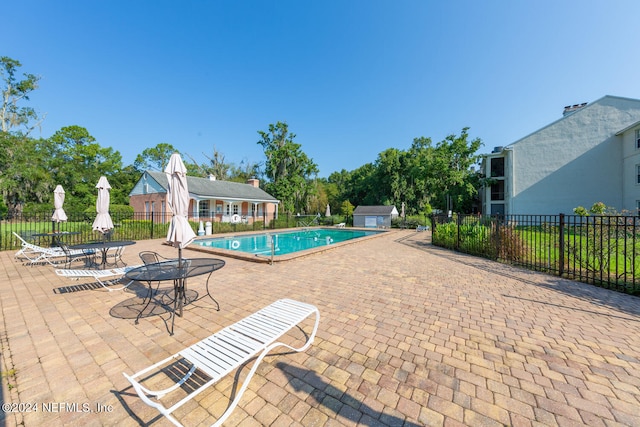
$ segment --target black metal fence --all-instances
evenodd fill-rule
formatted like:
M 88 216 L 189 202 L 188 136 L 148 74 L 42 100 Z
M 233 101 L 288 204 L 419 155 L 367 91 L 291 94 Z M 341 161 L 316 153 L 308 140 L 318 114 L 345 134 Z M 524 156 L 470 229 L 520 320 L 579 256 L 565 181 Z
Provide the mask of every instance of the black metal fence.
M 67 212 L 68 220 L 60 223 L 51 222 L 51 212 L 28 214 L 6 218 L 0 218 L 0 250 L 17 250 L 22 242 L 12 233 L 16 233 L 29 242 L 45 247 L 53 244 L 55 238 L 49 234 L 55 232 L 65 232 L 56 238 L 69 245 L 91 242 L 99 240 L 103 238 L 102 234 L 92 231 L 92 225 L 95 218 L 95 214 Z M 111 240 L 140 240 L 160 238 L 167 235 L 169 223 L 164 217 L 157 214 L 147 213 L 129 213 L 125 214 L 111 213 L 114 229 L 109 233 L 107 238 Z M 234 223 L 214 221 L 208 218 L 202 218 L 197 221 L 190 221 L 194 231 L 199 231 L 201 221 L 205 227 L 210 221 L 212 234 L 270 229 L 295 227 L 300 225 L 301 217 L 292 215 L 283 215 L 267 217 L 266 215 L 256 221 Z M 323 225 L 329 219 L 319 218 L 316 225 Z
M 583 216 L 559 214 L 555 215 L 522 215 L 488 216 L 468 215 L 436 216 L 432 217 L 434 245 L 576 280 L 633 294 L 640 295 L 640 216 Z

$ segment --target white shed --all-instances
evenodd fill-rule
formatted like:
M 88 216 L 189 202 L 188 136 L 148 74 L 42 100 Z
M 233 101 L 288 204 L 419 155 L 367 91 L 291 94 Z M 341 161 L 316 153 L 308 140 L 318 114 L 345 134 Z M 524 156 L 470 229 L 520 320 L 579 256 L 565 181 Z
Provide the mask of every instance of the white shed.
M 395 206 L 357 206 L 353 213 L 353 226 L 356 227 L 379 228 L 390 228 L 392 219 L 397 218 L 399 214 Z

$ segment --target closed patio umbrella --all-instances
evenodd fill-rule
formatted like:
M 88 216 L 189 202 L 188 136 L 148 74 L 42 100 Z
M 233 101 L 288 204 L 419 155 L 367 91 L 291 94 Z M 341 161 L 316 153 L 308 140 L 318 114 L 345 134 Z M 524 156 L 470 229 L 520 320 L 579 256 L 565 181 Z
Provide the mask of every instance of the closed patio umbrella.
M 186 174 L 186 168 L 179 154 L 173 153 L 165 170 L 168 181 L 167 204 L 172 213 L 172 217 L 167 236 L 167 242 L 171 244 L 179 249 L 179 264 L 182 257 L 182 249 L 188 245 L 195 239 L 196 235 L 188 221 L 189 197 L 189 193 Z
M 67 216 L 63 208 L 63 205 L 65 197 L 65 193 L 63 188 L 61 185 L 57 185 L 54 191 L 54 212 L 52 216 L 52 221 L 59 223 L 67 220 Z
M 110 196 L 109 191 L 111 187 L 105 176 L 101 176 L 96 186 L 98 189 L 98 195 L 96 205 L 97 214 L 92 227 L 94 231 L 98 231 L 104 234 L 115 227 L 114 226 L 109 213 Z
M 330 206 L 328 203 L 326 209 L 325 213 L 325 217 L 330 217 L 331 215 Z

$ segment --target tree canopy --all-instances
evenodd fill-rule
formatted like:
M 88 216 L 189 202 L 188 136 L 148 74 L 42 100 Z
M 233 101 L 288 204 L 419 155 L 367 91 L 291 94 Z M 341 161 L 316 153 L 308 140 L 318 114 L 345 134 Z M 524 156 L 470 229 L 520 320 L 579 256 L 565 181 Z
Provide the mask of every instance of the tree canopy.
M 317 191 L 315 186 L 310 179 L 318 173 L 317 165 L 301 150 L 301 145 L 294 142 L 295 134 L 289 132 L 288 125 L 282 121 L 275 124 L 270 124 L 268 131 L 257 131 L 262 139 L 257 143 L 263 147 L 266 159 L 265 166 L 265 176 L 267 180 L 264 186 L 269 193 L 280 200 L 282 209 L 286 212 L 293 213 L 306 213 L 310 207 L 309 203 Z
M 24 73 L 24 79 L 19 80 L 16 75 L 18 68 L 22 66 L 21 62 L 2 55 L 0 58 L 0 74 L 2 78 L 2 102 L 0 106 L 0 116 L 1 130 L 7 133 L 11 132 L 14 128 L 24 128 L 24 134 L 28 135 L 34 127 L 39 124 L 38 115 L 32 107 L 22 105 L 24 101 L 28 101 L 30 93 L 38 88 L 38 84 L 40 77 L 28 73 Z M 37 123 L 32 125 L 33 120 Z

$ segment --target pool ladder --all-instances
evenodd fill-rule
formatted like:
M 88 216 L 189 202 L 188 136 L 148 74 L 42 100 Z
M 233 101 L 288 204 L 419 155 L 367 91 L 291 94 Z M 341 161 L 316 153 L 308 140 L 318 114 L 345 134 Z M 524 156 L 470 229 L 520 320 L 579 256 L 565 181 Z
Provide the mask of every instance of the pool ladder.
M 270 248 L 271 248 L 271 252 L 270 265 L 273 265 L 275 249 L 274 238 L 274 236 L 269 233 L 266 234 L 268 239 Z

